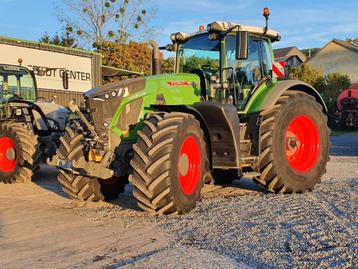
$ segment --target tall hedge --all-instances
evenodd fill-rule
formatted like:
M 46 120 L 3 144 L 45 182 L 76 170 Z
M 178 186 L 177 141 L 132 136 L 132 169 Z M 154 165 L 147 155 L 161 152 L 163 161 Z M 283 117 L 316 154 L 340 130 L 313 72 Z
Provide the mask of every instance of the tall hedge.
M 97 51 L 103 55 L 103 64 L 107 66 L 119 68 L 137 72 L 142 73 L 145 75 L 151 75 L 151 60 L 152 50 L 149 44 L 143 43 L 131 42 L 127 44 L 121 44 L 113 42 L 104 42 L 102 46 Z M 162 59 L 162 73 L 173 73 L 174 69 L 174 64 L 175 60 L 172 56 L 166 59 Z M 119 80 L 124 78 L 115 77 L 107 80 L 106 82 L 115 80 Z
M 127 44 L 121 44 L 113 42 L 104 42 L 102 46 L 99 48 L 99 52 L 103 55 L 103 64 L 109 66 L 133 71 L 142 73 L 146 75 L 151 74 L 151 50 L 147 43 L 143 43 L 131 42 Z

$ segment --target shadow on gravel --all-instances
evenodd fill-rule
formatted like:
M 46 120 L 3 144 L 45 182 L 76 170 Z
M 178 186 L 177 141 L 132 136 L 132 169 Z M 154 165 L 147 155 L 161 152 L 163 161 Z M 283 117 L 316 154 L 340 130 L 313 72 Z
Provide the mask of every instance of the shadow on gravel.
M 351 133 L 353 134 L 347 134 L 335 136 L 331 136 L 330 140 L 331 140 L 332 145 L 330 154 L 333 156 L 358 156 L 358 134 L 357 134 Z
M 33 182 L 42 188 L 54 193 L 62 197 L 68 198 L 68 196 L 63 192 L 60 184 L 58 183 L 57 178 L 57 172 L 56 168 L 50 167 L 46 165 L 41 165 L 40 171 L 39 172 L 36 176 Z
M 250 193 L 267 193 L 267 191 L 262 188 L 258 185 L 254 183 L 251 179 L 242 178 L 242 179 L 233 181 L 233 183 L 224 185 L 205 185 L 203 193 L 211 193 L 215 196 L 223 194 L 233 194 L 244 195 Z M 62 190 L 61 186 L 57 180 L 57 172 L 55 168 L 49 167 L 45 165 L 42 165 L 40 170 L 33 182 L 42 188 L 49 191 L 54 193 L 62 197 L 70 199 Z M 120 207 L 124 209 L 127 209 L 135 211 L 143 211 L 138 207 L 137 203 L 132 194 L 133 188 L 131 184 L 128 184 L 125 189 L 125 192 L 119 195 L 117 199 L 109 202 L 109 203 Z M 217 195 L 215 193 L 218 191 Z
M 235 180 L 231 186 L 239 188 L 243 190 L 261 193 L 270 193 L 263 188 L 262 188 L 251 179 L 247 178 L 243 178 L 239 180 Z
M 143 210 L 138 207 L 137 203 L 132 194 L 133 190 L 133 189 L 132 185 L 128 184 L 125 189 L 125 192 L 119 195 L 119 197 L 115 200 L 110 202 L 110 203 L 121 207 L 124 209 L 128 209 L 136 211 L 141 211 Z

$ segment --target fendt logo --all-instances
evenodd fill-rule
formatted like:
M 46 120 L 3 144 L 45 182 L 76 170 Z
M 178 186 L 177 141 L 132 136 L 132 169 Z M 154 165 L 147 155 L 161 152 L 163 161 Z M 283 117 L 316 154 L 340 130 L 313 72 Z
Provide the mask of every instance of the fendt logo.
M 170 81 L 166 83 L 170 86 L 191 86 L 192 84 L 191 82 L 185 81 Z

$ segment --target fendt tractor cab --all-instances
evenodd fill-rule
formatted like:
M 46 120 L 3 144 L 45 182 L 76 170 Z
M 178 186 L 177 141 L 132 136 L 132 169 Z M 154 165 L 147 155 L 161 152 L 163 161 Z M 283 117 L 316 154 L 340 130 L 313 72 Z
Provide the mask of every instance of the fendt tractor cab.
M 69 113 L 67 109 L 51 103 L 42 102 L 37 100 L 37 87 L 34 72 L 22 66 L 0 64 L 0 182 L 9 183 L 21 183 L 30 181 L 39 168 L 40 163 L 55 154 L 57 148 L 58 140 L 64 131 L 65 126 Z M 37 74 L 41 75 L 45 71 L 41 70 L 36 70 Z M 65 77 L 64 83 L 68 83 Z
M 89 118 L 81 114 L 76 106 L 72 106 L 72 111 L 77 112 L 82 120 L 67 128 L 56 157 L 51 162 L 60 168 L 59 181 L 71 197 L 87 201 L 109 200 L 115 198 L 129 180 L 134 187 L 133 195 L 141 208 L 155 214 L 174 214 L 187 212 L 195 206 L 204 183 L 215 182 L 230 182 L 243 176 L 251 178 L 270 192 L 281 193 L 299 193 L 312 190 L 325 171 L 329 149 L 326 107 L 317 91 L 309 85 L 299 81 L 286 80 L 278 81 L 272 74 L 273 54 L 271 44 L 279 40 L 281 35 L 267 27 L 263 28 L 225 22 L 214 22 L 192 34 L 179 32 L 171 35 L 172 44 L 161 48 L 176 52 L 175 74 L 160 74 L 160 60 L 158 46 L 153 41 L 153 76 L 122 81 L 90 90 L 85 95 Z M 269 11 L 265 9 L 264 14 L 267 20 Z

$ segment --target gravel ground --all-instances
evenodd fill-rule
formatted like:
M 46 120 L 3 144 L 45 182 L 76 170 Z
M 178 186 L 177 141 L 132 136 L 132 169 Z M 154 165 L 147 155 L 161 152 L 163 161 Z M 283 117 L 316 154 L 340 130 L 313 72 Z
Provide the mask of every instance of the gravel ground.
M 316 268 L 320 267 L 329 268 L 335 267 L 344 268 L 352 268 L 358 265 L 358 221 L 357 217 L 358 207 L 358 181 L 348 179 L 327 181 L 317 187 L 315 192 L 302 195 L 286 195 L 257 194 L 241 196 L 218 197 L 204 200 L 193 212 L 175 219 L 161 221 L 160 223 L 163 228 L 175 235 L 175 242 L 201 249 L 210 250 L 232 258 L 238 262 L 242 262 L 258 268 Z
M 327 173 L 323 178 L 323 182 L 315 188 L 314 192 L 305 194 L 283 195 L 268 194 L 257 191 L 238 196 L 233 192 L 203 200 L 195 210 L 186 215 L 170 219 L 161 219 L 158 224 L 175 236 L 174 241 L 184 245 L 215 252 L 231 258 L 239 263 L 243 262 L 253 267 L 264 268 L 358 268 L 358 141 L 358 135 L 345 135 L 332 138 L 331 160 L 328 166 Z M 236 183 L 240 187 L 249 183 Z
M 358 268 L 358 135 L 343 135 L 332 138 L 331 160 L 328 164 L 323 180 L 312 193 L 289 195 L 277 195 L 265 193 L 249 180 L 236 181 L 230 186 L 206 186 L 203 192 L 203 199 L 193 211 L 183 216 L 175 217 L 154 217 L 140 211 L 131 195 L 131 187 L 127 186 L 126 193 L 113 203 L 88 204 L 69 201 L 53 180 L 53 172 L 42 174 L 42 179 L 35 184 L 14 186 L 0 185 L 0 268 L 183 268 Z
M 225 187 L 209 186 L 204 190 L 204 198 L 195 210 L 186 215 L 172 218 L 162 217 L 153 219 L 159 226 L 171 236 L 168 245 L 165 249 L 126 261 L 122 261 L 121 265 L 131 268 L 152 267 L 161 268 L 166 266 L 184 268 L 192 266 L 206 268 L 358 268 L 358 136 L 350 135 L 344 135 L 337 137 L 332 137 L 331 159 L 322 183 L 318 185 L 312 193 L 288 195 L 278 195 L 265 193 L 249 180 L 235 181 L 233 185 Z
M 212 260 L 219 254 L 225 258 L 225 267 L 286 268 L 358 268 L 358 135 L 344 135 L 332 138 L 331 160 L 328 166 L 327 173 L 323 178 L 323 182 L 315 188 L 314 192 L 305 194 L 283 195 L 268 194 L 260 191 L 247 180 L 235 182 L 234 186 L 220 189 L 207 190 L 203 200 L 195 210 L 186 215 L 173 218 L 161 218 L 158 222 L 161 227 L 173 236 L 171 246 L 184 245 L 192 249 L 204 251 L 206 260 Z M 207 264 L 203 264 L 202 268 L 206 268 Z M 248 192 L 241 192 L 246 188 Z

